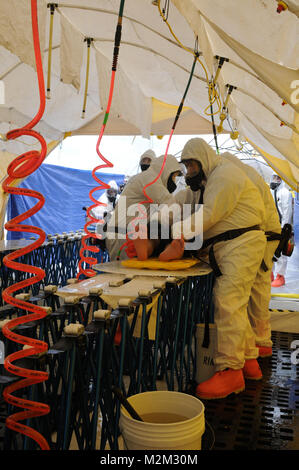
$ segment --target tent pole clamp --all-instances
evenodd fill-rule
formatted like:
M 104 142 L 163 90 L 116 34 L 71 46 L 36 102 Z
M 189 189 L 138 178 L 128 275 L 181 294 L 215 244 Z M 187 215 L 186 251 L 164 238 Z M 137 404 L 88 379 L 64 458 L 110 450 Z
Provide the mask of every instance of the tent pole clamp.
M 215 77 L 213 81 L 214 85 L 215 85 L 218 79 L 219 75 L 219 74 L 224 63 L 225 62 L 229 62 L 229 59 L 221 56 L 216 55 L 215 57 L 218 61 L 218 67 L 216 72 Z
M 82 113 L 81 118 L 84 119 L 85 117 L 86 108 L 88 89 L 89 76 L 90 60 L 90 46 L 94 39 L 91 37 L 85 37 L 83 41 L 87 43 L 87 63 L 86 70 L 85 87 L 84 96 Z
M 58 3 L 48 3 L 46 8 L 50 8 L 50 17 L 49 38 L 48 59 L 48 64 L 47 83 L 46 98 L 50 100 L 50 92 L 51 72 L 52 52 L 52 48 L 53 30 L 53 26 L 55 9 L 58 8 Z
M 58 3 L 48 3 L 47 6 L 47 8 L 50 8 L 50 13 L 53 15 L 56 8 L 58 8 Z
M 223 105 L 222 111 L 220 115 L 220 123 L 217 129 L 218 133 L 221 133 L 223 129 L 223 123 L 227 116 L 227 107 L 229 99 L 231 94 L 234 89 L 237 89 L 237 87 L 229 84 L 226 84 L 226 87 L 228 87 L 228 90 L 227 95 L 225 101 Z

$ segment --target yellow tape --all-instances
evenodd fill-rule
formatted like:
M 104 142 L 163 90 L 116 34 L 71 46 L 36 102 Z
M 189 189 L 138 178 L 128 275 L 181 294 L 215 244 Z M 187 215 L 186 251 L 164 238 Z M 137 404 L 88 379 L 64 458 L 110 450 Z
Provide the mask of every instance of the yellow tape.
M 276 294 L 271 294 L 271 297 L 278 297 L 291 298 L 295 298 L 299 299 L 299 294 L 285 293 L 278 293 Z

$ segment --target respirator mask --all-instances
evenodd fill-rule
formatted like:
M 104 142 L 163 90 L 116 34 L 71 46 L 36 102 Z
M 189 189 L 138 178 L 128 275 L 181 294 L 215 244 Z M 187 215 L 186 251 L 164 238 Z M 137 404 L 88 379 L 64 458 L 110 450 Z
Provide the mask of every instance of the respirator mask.
M 277 187 L 282 183 L 278 182 L 271 182 L 270 185 L 270 189 L 273 190 L 277 189 Z
M 199 170 L 198 173 L 192 176 L 190 176 L 186 175 L 185 178 L 186 185 L 190 187 L 191 190 L 195 192 L 201 189 L 202 187 L 202 183 L 205 178 L 204 172 L 203 171 L 202 166 L 200 162 L 197 162 L 199 166 Z
M 140 165 L 140 167 L 142 172 L 147 170 L 150 166 L 150 164 L 144 164 L 146 163 Z
M 114 204 L 116 200 L 116 192 L 114 191 L 108 190 L 107 194 L 107 198 L 110 203 Z

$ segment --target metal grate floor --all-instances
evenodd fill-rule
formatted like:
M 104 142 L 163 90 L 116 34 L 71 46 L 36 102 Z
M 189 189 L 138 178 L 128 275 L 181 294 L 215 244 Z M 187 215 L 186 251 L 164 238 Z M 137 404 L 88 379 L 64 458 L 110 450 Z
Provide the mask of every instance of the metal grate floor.
M 206 430 L 202 442 L 202 449 L 225 450 L 299 450 L 299 365 L 291 364 L 291 354 L 294 350 L 290 346 L 294 340 L 299 341 L 299 333 L 272 332 L 273 354 L 271 358 L 259 359 L 264 378 L 260 381 L 246 381 L 246 390 L 238 395 L 232 395 L 222 400 L 203 400 L 205 406 Z M 0 450 L 3 449 L 3 442 L 5 423 L 5 406 L 1 400 L 0 405 Z
M 272 332 L 273 354 L 271 358 L 260 358 L 259 362 L 263 373 L 263 379 L 259 381 L 246 381 L 246 390 L 238 395 L 233 395 L 221 400 L 204 400 L 206 420 L 213 430 L 214 436 L 213 450 L 299 450 L 299 365 L 291 364 L 291 353 L 295 350 L 290 347 L 293 340 L 299 340 L 299 334 Z M 203 449 L 211 448 L 212 434 L 208 425 L 203 438 Z

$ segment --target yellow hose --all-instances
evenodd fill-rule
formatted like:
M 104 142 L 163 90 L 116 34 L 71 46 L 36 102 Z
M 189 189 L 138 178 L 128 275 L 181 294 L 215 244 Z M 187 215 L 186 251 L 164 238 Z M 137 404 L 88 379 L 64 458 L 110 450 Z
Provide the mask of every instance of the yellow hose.
M 299 299 L 299 294 L 285 293 L 279 293 L 275 294 L 271 294 L 271 297 L 277 297 L 294 298 Z
M 85 87 L 83 104 L 82 115 L 81 117 L 84 118 L 85 116 L 86 107 L 87 99 L 88 87 L 89 77 L 90 59 L 90 50 L 91 38 L 87 38 L 85 39 L 87 42 L 87 61 L 86 72 Z
M 205 108 L 204 113 L 209 116 L 211 116 L 219 113 L 221 109 L 221 101 L 218 93 L 215 87 L 216 81 L 209 82 L 208 73 L 206 68 L 200 59 L 197 56 L 197 60 L 203 68 L 205 74 L 206 80 L 208 87 L 209 105 Z M 161 0 L 158 0 L 157 3 L 160 15 L 167 26 L 170 32 L 176 41 L 183 49 L 189 53 L 191 52 L 190 49 L 183 45 L 175 34 L 167 20 L 164 15 L 161 9 L 160 4 Z M 213 104 L 217 101 L 218 106 L 218 110 L 212 113 L 207 113 L 207 109 Z

